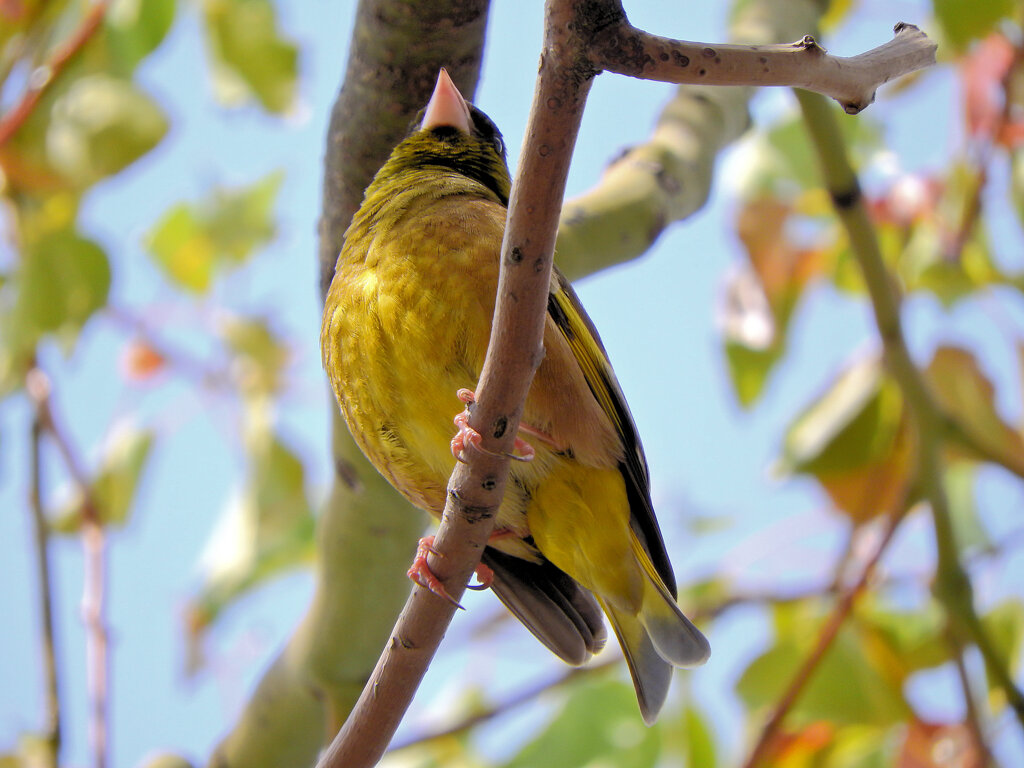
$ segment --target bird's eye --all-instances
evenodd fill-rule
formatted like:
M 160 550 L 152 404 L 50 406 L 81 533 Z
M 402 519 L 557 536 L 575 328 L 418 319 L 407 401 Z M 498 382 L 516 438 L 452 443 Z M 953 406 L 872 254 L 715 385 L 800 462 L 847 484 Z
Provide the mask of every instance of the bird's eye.
M 492 138 L 492 143 L 494 147 L 496 152 L 500 155 L 504 153 L 504 144 L 502 138 L 498 136 Z

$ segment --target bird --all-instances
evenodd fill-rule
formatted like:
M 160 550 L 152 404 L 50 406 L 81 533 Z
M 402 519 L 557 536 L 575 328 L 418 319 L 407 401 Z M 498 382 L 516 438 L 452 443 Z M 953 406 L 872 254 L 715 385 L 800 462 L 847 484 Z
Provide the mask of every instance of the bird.
M 451 421 L 458 399 L 470 409 L 490 335 L 511 183 L 502 134 L 483 112 L 465 99 L 442 68 L 430 99 L 367 188 L 345 236 L 325 302 L 321 332 L 322 361 L 342 413 L 357 444 L 377 470 L 411 503 L 440 518 L 452 469 L 468 451 L 483 450 L 464 412 Z M 566 663 L 580 666 L 603 648 L 607 635 L 601 615 L 606 614 L 626 659 L 644 722 L 654 724 L 667 696 L 673 668 L 702 665 L 710 655 L 709 642 L 678 606 L 675 577 L 651 503 L 649 470 L 636 427 L 599 336 L 568 280 L 555 268 L 551 280 L 543 338 L 544 354 L 526 399 L 509 480 L 477 575 L 539 640 Z M 409 576 L 445 595 L 425 564 L 431 539 L 423 538 Z

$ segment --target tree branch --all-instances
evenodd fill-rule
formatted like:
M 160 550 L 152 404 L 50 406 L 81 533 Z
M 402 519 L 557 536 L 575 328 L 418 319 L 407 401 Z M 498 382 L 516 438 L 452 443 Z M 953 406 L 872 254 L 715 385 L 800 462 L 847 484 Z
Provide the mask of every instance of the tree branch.
M 544 50 L 519 172 L 513 188 L 502 253 L 496 312 L 470 425 L 483 436 L 487 454 L 474 454 L 469 465 L 458 464 L 450 481 L 448 499 L 429 565 L 457 601 L 488 540 L 507 477 L 508 459 L 530 382 L 543 353 L 541 342 L 557 220 L 570 158 L 591 79 L 599 70 L 597 63 L 617 71 L 628 71 L 631 61 L 609 61 L 609 57 L 624 55 L 612 30 L 632 31 L 617 0 L 601 0 L 582 5 L 563 0 L 549 0 L 546 9 Z M 417 587 L 402 613 L 387 646 L 349 718 L 318 764 L 322 768 L 372 766 L 380 758 L 421 680 L 454 611 L 453 605 Z M 870 56 L 875 77 L 892 78 L 906 62 L 890 53 Z M 838 89 L 843 77 L 809 79 L 812 86 Z M 729 51 L 724 58 L 712 51 L 715 67 L 725 61 L 734 71 L 740 63 Z M 744 58 L 756 83 L 759 58 L 748 51 Z M 836 67 L 837 63 L 814 46 L 811 54 L 826 67 Z M 860 92 L 847 100 L 861 109 L 868 99 Z M 629 74 L 650 76 L 645 67 Z
M 43 428 L 37 413 L 32 422 L 31 437 L 29 505 L 32 513 L 39 594 L 42 643 L 42 661 L 46 708 L 46 721 L 43 730 L 43 740 L 46 746 L 46 768 L 58 768 L 61 743 L 61 713 L 53 612 L 53 588 L 50 576 L 49 530 L 43 509 L 42 494 L 41 440 Z
M 902 328 L 899 293 L 885 265 L 875 231 L 868 214 L 855 172 L 850 164 L 833 112 L 822 97 L 798 89 L 797 95 L 822 172 L 824 183 L 831 196 L 865 280 L 889 370 L 901 389 L 915 429 L 918 455 L 917 480 L 931 510 L 937 550 L 937 564 L 933 593 L 946 610 L 952 628 L 963 640 L 977 646 L 996 682 L 1004 691 L 1020 723 L 1024 728 L 1024 695 L 1014 682 L 1006 661 L 1000 657 L 975 610 L 972 584 L 960 561 L 945 486 L 941 447 L 947 421 L 930 390 L 924 376 L 911 357 Z
M 936 46 L 917 26 L 901 23 L 895 26 L 892 40 L 870 51 L 848 58 L 831 56 L 809 35 L 791 44 L 760 46 L 713 45 L 667 39 L 641 31 L 625 23 L 602 31 L 590 53 L 592 61 L 599 68 L 635 77 L 666 82 L 717 85 L 795 86 L 832 97 L 850 114 L 856 114 L 873 102 L 877 88 L 892 79 L 934 64 Z
M 35 405 L 37 419 L 41 428 L 47 432 L 55 444 L 81 500 L 82 512 L 81 534 L 85 560 L 82 605 L 82 615 L 86 630 L 86 661 L 90 706 L 89 726 L 94 768 L 106 768 L 108 748 L 108 633 L 105 616 L 106 574 L 105 539 L 102 517 L 94 498 L 88 478 L 69 440 L 54 417 L 48 376 L 39 368 L 34 366 L 26 375 L 26 388 Z
M 866 587 L 868 581 L 877 564 L 886 550 L 906 512 L 905 505 L 901 505 L 902 511 L 890 519 L 889 524 L 875 552 L 865 564 L 857 581 L 843 594 L 826 623 L 822 626 L 817 640 L 813 648 L 792 678 L 784 693 L 780 698 L 762 730 L 757 741 L 744 764 L 744 768 L 757 768 L 764 763 L 774 738 L 786 716 L 800 696 L 852 610 L 857 599 Z
M 18 130 L 30 116 L 45 92 L 55 81 L 68 64 L 98 30 L 106 12 L 108 4 L 106 0 L 98 0 L 85 13 L 79 25 L 66 42 L 57 48 L 49 62 L 33 71 L 29 77 L 28 87 L 17 104 L 0 118 L 0 146 L 4 145 Z

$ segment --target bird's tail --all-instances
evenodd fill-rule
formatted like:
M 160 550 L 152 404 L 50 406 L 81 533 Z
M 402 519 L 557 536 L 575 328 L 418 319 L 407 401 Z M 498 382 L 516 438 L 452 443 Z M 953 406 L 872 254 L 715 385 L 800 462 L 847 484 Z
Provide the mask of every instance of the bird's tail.
M 708 641 L 680 610 L 636 536 L 631 532 L 632 552 L 644 576 L 641 609 L 636 613 L 616 607 L 601 599 L 601 604 L 618 639 L 632 676 L 643 718 L 648 725 L 654 723 L 667 695 L 673 667 L 690 667 L 703 664 L 711 654 Z

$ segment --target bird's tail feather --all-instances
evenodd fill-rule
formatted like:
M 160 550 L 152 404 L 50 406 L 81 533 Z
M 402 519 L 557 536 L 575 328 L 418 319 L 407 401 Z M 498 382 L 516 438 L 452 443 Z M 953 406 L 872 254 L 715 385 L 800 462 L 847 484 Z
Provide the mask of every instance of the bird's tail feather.
M 643 602 L 637 618 L 642 625 L 661 658 L 674 666 L 681 667 L 698 666 L 706 662 L 710 655 L 710 645 L 703 635 L 681 611 L 654 567 L 650 558 L 635 534 L 631 533 L 631 542 L 633 553 L 644 574 Z
M 639 611 L 635 613 L 611 604 L 606 600 L 599 600 L 618 639 L 632 676 L 642 716 L 649 726 L 654 723 L 667 695 L 673 667 L 695 666 L 704 663 L 710 655 L 710 647 L 704 636 L 683 614 L 657 572 L 639 540 L 632 535 L 633 552 L 644 576 L 643 596 Z
M 647 630 L 638 618 L 630 613 L 619 609 L 598 598 L 618 639 L 633 681 L 641 714 L 647 725 L 653 725 L 665 701 L 672 675 L 672 665 L 665 661 L 657 651 Z

